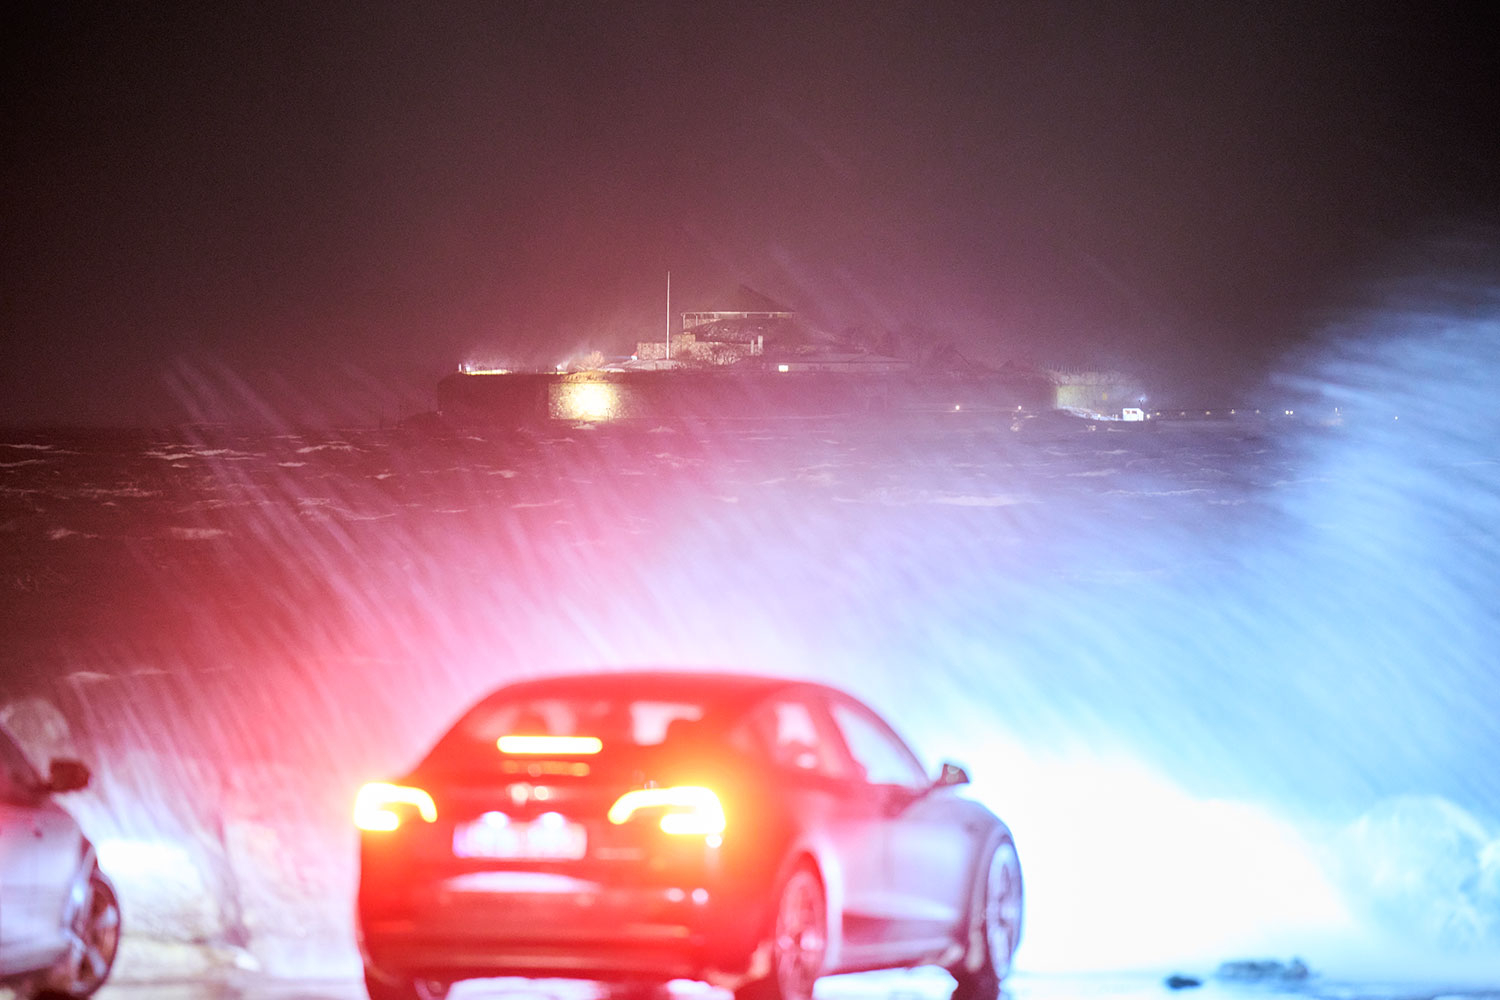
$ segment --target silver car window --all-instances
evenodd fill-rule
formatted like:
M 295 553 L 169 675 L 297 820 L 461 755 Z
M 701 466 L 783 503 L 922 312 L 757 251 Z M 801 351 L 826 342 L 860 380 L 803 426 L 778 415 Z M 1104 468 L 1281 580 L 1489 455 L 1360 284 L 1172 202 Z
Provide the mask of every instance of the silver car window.
M 41 779 L 19 747 L 5 730 L 0 729 L 0 799 L 15 802 L 28 802 L 34 799 L 41 784 Z
M 780 697 L 759 709 L 754 718 L 754 726 L 773 762 L 780 767 L 835 777 L 847 777 L 848 765 L 836 740 L 825 731 L 826 719 L 820 724 L 819 714 L 803 699 L 792 697 Z
M 843 701 L 835 701 L 831 707 L 831 713 L 854 760 L 863 768 L 865 779 L 871 783 L 920 787 L 927 783 L 926 775 L 920 763 L 906 746 L 888 728 L 866 713 Z

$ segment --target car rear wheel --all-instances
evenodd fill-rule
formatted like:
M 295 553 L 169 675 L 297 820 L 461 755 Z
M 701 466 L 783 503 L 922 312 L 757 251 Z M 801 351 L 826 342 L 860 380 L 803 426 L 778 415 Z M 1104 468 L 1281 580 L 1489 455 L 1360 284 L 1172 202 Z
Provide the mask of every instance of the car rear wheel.
M 379 977 L 367 968 L 365 974 L 366 992 L 371 1000 L 445 1000 L 451 989 L 451 984 L 435 980 L 421 979 L 404 980 L 393 983 Z
M 104 874 L 96 868 L 90 875 L 81 899 L 68 929 L 69 947 L 62 960 L 52 971 L 43 987 L 36 995 L 43 1000 L 82 1000 L 93 995 L 104 983 L 114 963 L 120 940 L 121 920 L 119 904 L 112 886 Z
M 970 919 L 968 946 L 963 961 L 949 970 L 956 982 L 952 1000 L 997 1000 L 1004 978 L 1008 975 L 1021 932 L 1023 891 L 1019 861 L 1013 844 L 1008 839 L 995 848 L 984 868 L 984 880 L 977 893 Z
M 736 1000 L 811 1000 L 814 984 L 822 969 L 827 950 L 826 901 L 822 883 L 810 867 L 800 867 L 793 872 L 783 885 L 777 899 L 774 925 L 771 930 L 771 970 L 768 976 L 745 985 L 736 991 Z

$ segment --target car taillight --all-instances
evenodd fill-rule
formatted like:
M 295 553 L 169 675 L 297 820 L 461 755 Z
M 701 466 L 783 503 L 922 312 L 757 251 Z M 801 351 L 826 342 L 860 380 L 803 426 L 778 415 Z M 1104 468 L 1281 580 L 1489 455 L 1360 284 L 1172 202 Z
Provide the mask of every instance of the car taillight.
M 502 753 L 533 755 L 594 755 L 602 751 L 602 741 L 597 737 L 579 736 L 505 735 L 496 740 L 498 748 Z
M 659 826 L 665 833 L 691 835 L 717 835 L 725 829 L 726 819 L 718 796 L 711 789 L 695 786 L 674 786 L 672 787 L 638 789 L 627 792 L 618 798 L 608 811 L 608 819 L 615 824 L 623 824 L 629 821 L 635 813 L 642 810 L 661 811 Z
M 415 814 L 427 823 L 436 823 L 437 813 L 434 801 L 427 792 L 419 788 L 378 782 L 365 784 L 357 794 L 354 812 L 355 825 L 361 830 L 383 832 L 396 830 Z

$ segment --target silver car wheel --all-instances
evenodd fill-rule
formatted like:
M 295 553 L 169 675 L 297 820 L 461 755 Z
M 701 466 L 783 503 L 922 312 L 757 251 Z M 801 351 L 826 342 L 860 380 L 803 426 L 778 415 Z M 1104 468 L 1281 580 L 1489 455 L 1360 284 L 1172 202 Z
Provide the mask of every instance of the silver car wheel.
M 90 876 L 69 928 L 69 948 L 63 962 L 52 978 L 51 991 L 73 999 L 89 997 L 102 986 L 112 967 L 119 947 L 121 926 L 120 908 L 114 891 L 102 874 L 95 870 Z
M 799 869 L 789 879 L 780 898 L 776 923 L 774 956 L 776 981 L 781 1000 L 810 1000 L 815 982 L 822 970 L 827 948 L 826 911 L 822 888 L 816 876 L 808 869 Z
M 1019 937 L 1022 911 L 1021 878 L 1018 858 L 1013 845 L 1007 841 L 997 849 L 991 859 L 985 885 L 985 899 L 984 928 L 989 960 L 997 976 L 1002 979 L 1008 973 Z

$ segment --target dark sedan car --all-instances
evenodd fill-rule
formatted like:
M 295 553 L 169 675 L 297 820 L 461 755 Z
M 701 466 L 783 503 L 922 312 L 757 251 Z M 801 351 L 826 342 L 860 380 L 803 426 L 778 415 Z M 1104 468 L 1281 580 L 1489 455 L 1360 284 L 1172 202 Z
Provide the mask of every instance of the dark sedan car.
M 112 966 L 119 943 L 120 914 L 113 887 L 96 863 L 94 849 L 72 817 L 52 799 L 54 795 L 84 788 L 90 779 L 86 766 L 74 760 L 53 760 L 47 779 L 40 777 L 6 730 L 0 726 L 0 983 L 11 987 L 21 997 L 85 998 L 101 987 Z
M 1022 884 L 1010 830 L 984 806 L 954 793 L 969 777 L 952 763 L 930 779 L 908 746 L 872 710 L 843 692 L 814 683 L 730 674 L 632 672 L 555 677 L 502 687 L 465 714 L 410 774 L 361 789 L 355 815 L 362 833 L 357 922 L 371 1000 L 430 1000 L 443 997 L 456 979 L 503 976 L 584 978 L 642 986 L 678 978 L 700 979 L 735 990 L 738 1000 L 808 1000 L 819 975 L 932 964 L 952 972 L 960 1000 L 995 1000 L 1021 934 Z

